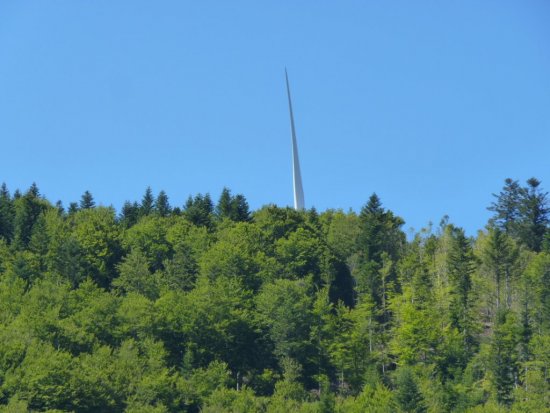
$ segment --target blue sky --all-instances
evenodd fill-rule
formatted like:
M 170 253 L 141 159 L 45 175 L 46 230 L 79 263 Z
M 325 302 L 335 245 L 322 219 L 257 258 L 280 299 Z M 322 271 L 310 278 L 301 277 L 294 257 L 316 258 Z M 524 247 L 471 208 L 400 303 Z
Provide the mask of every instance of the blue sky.
M 89 189 L 98 203 L 120 207 L 125 200 L 139 200 L 148 184 L 157 192 L 164 188 L 173 205 L 181 205 L 190 194 L 210 192 L 216 199 L 224 185 L 246 196 L 253 209 L 269 203 L 292 205 L 290 134 L 283 70 L 289 69 L 307 207 L 359 209 L 375 191 L 385 206 L 406 219 L 405 228 L 420 228 L 447 215 L 471 234 L 485 225 L 490 213 L 485 209 L 508 176 L 523 181 L 534 175 L 550 190 L 550 1 L 466 1 L 457 2 L 415 1 L 304 1 L 300 2 L 150 1 L 5 1 L 0 3 L 0 181 L 5 181 L 11 190 L 28 187 L 34 180 L 51 201 L 62 200 L 65 206 Z

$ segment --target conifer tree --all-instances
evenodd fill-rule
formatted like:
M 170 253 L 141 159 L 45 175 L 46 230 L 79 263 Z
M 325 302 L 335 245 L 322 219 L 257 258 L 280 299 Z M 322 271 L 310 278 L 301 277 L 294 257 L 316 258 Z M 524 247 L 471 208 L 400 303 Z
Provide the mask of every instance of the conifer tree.
M 224 187 L 221 194 L 215 209 L 216 215 L 219 219 L 227 218 L 231 218 L 232 208 L 232 198 L 230 190 L 228 188 Z
M 128 228 L 134 225 L 138 222 L 140 213 L 140 207 L 138 203 L 134 201 L 133 203 L 126 201 L 123 206 L 121 211 L 120 218 L 121 223 L 124 227 Z
M 11 241 L 13 237 L 15 214 L 15 210 L 13 202 L 10 196 L 9 192 L 5 183 L 3 183 L 0 189 L 0 238 L 2 238 L 9 242 Z
M 14 231 L 14 242 L 18 248 L 26 248 L 31 238 L 33 227 L 41 213 L 47 208 L 47 202 L 43 200 L 39 197 L 39 190 L 34 182 L 25 195 L 18 199 L 15 204 L 15 209 L 16 213 Z
M 402 410 L 408 413 L 421 413 L 426 411 L 422 394 L 419 390 L 413 373 L 409 367 L 402 367 L 397 372 L 396 382 L 397 386 L 396 394 L 396 398 Z
M 185 205 L 184 214 L 187 220 L 188 220 L 195 225 L 199 226 L 203 226 L 208 228 L 212 228 L 212 217 L 214 210 L 210 196 L 208 193 L 204 195 L 198 193 L 194 198 L 190 196 Z
M 377 195 L 373 194 L 366 205 L 362 209 L 359 217 L 361 230 L 358 236 L 357 243 L 357 247 L 361 256 L 358 272 L 364 280 L 362 284 L 368 286 L 374 302 L 379 306 L 382 302 L 382 282 L 380 276 L 380 271 L 385 261 L 392 260 L 397 260 L 405 240 L 404 235 L 400 229 L 404 222 L 401 218 L 395 217 L 391 211 L 385 211 Z M 386 275 L 388 283 L 396 278 L 393 272 Z
M 496 391 L 497 401 L 502 404 L 509 405 L 513 402 L 512 392 L 515 384 L 518 380 L 518 358 L 517 349 L 519 334 L 519 328 L 514 314 L 508 310 L 503 309 L 498 312 L 492 342 L 492 357 L 490 367 L 492 371 L 494 384 Z
M 491 222 L 508 234 L 512 235 L 516 234 L 518 221 L 520 216 L 520 211 L 519 211 L 522 193 L 522 189 L 517 180 L 515 181 L 508 177 L 502 190 L 499 194 L 492 194 L 496 199 L 487 209 L 496 213 L 491 220 Z
M 512 296 L 512 282 L 516 275 L 517 270 L 516 266 L 519 252 L 513 241 L 508 235 L 498 228 L 494 227 L 489 229 L 489 231 L 486 242 L 481 253 L 482 262 L 486 270 L 492 275 L 495 285 L 495 301 L 496 313 L 502 308 L 503 288 L 504 286 L 504 296 L 506 308 L 510 308 Z
M 249 221 L 250 217 L 249 206 L 243 194 L 237 194 L 234 198 L 232 202 L 232 210 L 233 220 L 238 222 L 242 222 Z
M 91 193 L 87 190 L 86 190 L 82 196 L 80 202 L 80 209 L 87 209 L 94 208 L 95 206 L 95 202 Z
M 530 178 L 527 182 L 527 187 L 523 189 L 521 202 L 519 210 L 520 214 L 520 220 L 519 237 L 523 244 L 533 251 L 540 252 L 544 237 L 548 226 L 550 209 L 548 205 L 548 192 L 543 192 L 540 188 L 540 182 L 535 178 Z
M 171 212 L 171 206 L 170 206 L 168 197 L 165 191 L 162 189 L 159 193 L 157 198 L 155 204 L 154 208 L 159 216 L 164 217 L 169 216 Z
M 68 213 L 69 215 L 73 215 L 79 210 L 78 203 L 74 202 L 72 202 L 69 204 Z
M 466 352 L 469 353 L 474 343 L 472 320 L 472 274 L 474 273 L 476 265 L 472 247 L 462 228 L 452 228 L 452 242 L 447 261 L 448 270 L 451 286 L 451 291 L 450 314 L 452 326 L 458 329 L 463 337 Z
M 140 207 L 140 215 L 143 216 L 147 216 L 151 214 L 153 212 L 155 201 L 152 190 L 150 186 L 148 186 L 142 199 Z

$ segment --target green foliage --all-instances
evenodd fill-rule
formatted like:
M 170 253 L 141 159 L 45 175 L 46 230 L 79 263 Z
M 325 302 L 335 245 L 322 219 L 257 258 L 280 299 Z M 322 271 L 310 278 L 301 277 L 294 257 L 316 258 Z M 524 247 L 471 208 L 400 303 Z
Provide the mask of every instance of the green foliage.
M 209 194 L 201 195 L 203 194 L 197 194 L 194 198 L 190 196 L 185 204 L 184 215 L 187 220 L 197 226 L 202 226 L 212 230 L 213 224 L 213 215 L 214 209 L 212 201 Z
M 231 196 L 231 192 L 228 188 L 224 188 L 215 209 L 216 216 L 221 220 L 225 219 L 229 219 L 237 222 L 250 220 L 250 215 L 248 203 L 243 195 L 239 194 L 235 196 Z
M 158 276 L 152 274 L 149 269 L 149 264 L 144 254 L 139 250 L 132 250 L 123 260 L 118 266 L 119 273 L 119 277 L 113 280 L 112 285 L 117 288 L 126 293 L 134 292 L 142 295 L 150 299 L 154 299 L 158 297 L 159 291 L 159 285 Z
M 91 193 L 87 190 L 86 190 L 82 196 L 80 202 L 80 209 L 89 209 L 94 207 L 95 206 L 95 202 Z
M 413 371 L 407 367 L 403 367 L 397 370 L 396 383 L 397 389 L 395 395 L 396 401 L 398 402 L 399 406 L 403 412 L 412 413 L 421 413 L 426 411 L 423 397 L 417 386 Z
M 496 398 L 498 402 L 506 405 L 510 405 L 512 401 L 512 391 L 518 375 L 518 358 L 516 348 L 518 344 L 519 334 L 519 327 L 513 313 L 502 310 L 497 315 L 497 319 L 492 344 L 492 358 L 490 367 L 492 374 L 493 384 L 496 390 Z
M 170 215 L 172 211 L 172 209 L 169 202 L 168 197 L 165 191 L 161 190 L 155 202 L 154 207 L 155 210 L 158 215 L 162 217 L 166 217 Z
M 157 216 L 146 216 L 124 233 L 124 237 L 122 243 L 127 250 L 136 250 L 141 252 L 146 258 L 149 267 L 152 272 L 162 269 L 164 260 L 170 258 L 172 251 L 171 246 L 167 238 L 167 234 L 169 223 L 167 220 Z
M 13 238 L 14 229 L 15 221 L 15 207 L 13 201 L 10 196 L 9 192 L 5 183 L 3 183 L 0 189 L 0 238 L 3 238 L 6 242 L 10 242 Z
M 542 234 L 548 234 L 546 195 L 537 180 L 529 180 L 525 188 L 510 179 L 492 207 L 496 214 L 487 229 L 470 238 L 444 218 L 439 227 L 424 229 L 407 241 L 401 229 L 403 222 L 373 194 L 359 215 L 351 211 L 300 211 L 268 205 L 250 214 L 244 197 L 224 189 L 215 209 L 208 194 L 191 197 L 182 211 L 171 207 L 163 190 L 156 199 L 149 187 L 140 203 L 128 201 L 117 218 L 113 209 L 95 205 L 89 191 L 65 213 L 59 204 L 52 206 L 33 185 L 23 196 L 18 190 L 11 197 L 5 185 L 0 188 L 0 411 L 151 412 L 502 412 L 550 411 L 548 369 L 550 365 L 550 255 L 541 245 Z
M 499 195 L 492 194 L 498 199 L 488 209 L 495 212 L 495 216 L 491 219 L 493 223 L 531 250 L 537 252 L 541 250 L 544 238 L 550 218 L 550 208 L 548 204 L 548 193 L 541 190 L 539 181 L 535 178 L 531 178 L 527 180 L 527 186 L 521 187 L 518 182 L 508 178 L 502 191 Z
M 148 186 L 144 194 L 141 202 L 139 212 L 141 217 L 142 216 L 147 216 L 153 213 L 155 201 L 152 190 L 150 186 Z
M 13 201 L 15 211 L 14 228 L 14 242 L 16 247 L 20 249 L 26 248 L 30 242 L 34 226 L 41 214 L 50 207 L 49 203 L 39 196 L 38 189 L 34 183 L 24 195 Z
M 312 319 L 312 300 L 309 291 L 312 287 L 309 279 L 295 280 L 280 279 L 265 286 L 257 297 L 257 306 L 260 317 L 269 330 L 269 336 L 274 344 L 274 352 L 279 358 L 288 357 L 297 360 L 302 363 L 306 361 L 311 348 L 309 340 L 309 330 Z

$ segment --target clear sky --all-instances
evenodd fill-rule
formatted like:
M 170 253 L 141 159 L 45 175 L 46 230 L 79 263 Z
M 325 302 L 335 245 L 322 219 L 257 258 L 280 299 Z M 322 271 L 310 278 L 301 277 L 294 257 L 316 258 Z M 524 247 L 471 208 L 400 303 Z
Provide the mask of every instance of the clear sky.
M 215 200 L 224 186 L 245 195 L 254 210 L 265 204 L 292 205 L 291 143 L 284 77 L 285 65 L 290 77 L 307 207 L 359 209 L 375 191 L 385 206 L 406 219 L 405 229 L 436 223 L 445 215 L 472 234 L 487 223 L 492 192 L 498 192 L 507 176 L 524 181 L 534 175 L 550 190 L 550 0 L 526 0 L 402 1 L 14 1 L 0 1 L 0 181 L 5 181 L 10 189 L 27 189 L 34 180 L 48 199 L 68 204 L 89 189 L 98 203 L 119 208 L 125 200 L 140 200 L 147 185 L 167 192 L 173 205 L 182 205 L 190 194 L 210 192 Z

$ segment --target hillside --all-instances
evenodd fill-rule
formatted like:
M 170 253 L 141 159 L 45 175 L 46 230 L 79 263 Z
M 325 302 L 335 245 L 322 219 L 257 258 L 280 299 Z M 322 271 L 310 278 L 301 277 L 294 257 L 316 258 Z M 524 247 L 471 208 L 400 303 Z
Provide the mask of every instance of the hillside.
M 215 203 L 208 194 L 192 196 L 182 208 L 172 207 L 164 191 L 155 196 L 149 187 L 140 202 L 127 202 L 119 213 L 110 207 L 96 206 L 91 192 L 66 209 L 45 199 L 34 184 L 28 191 L 11 193 L 5 184 L 0 191 L 0 412 L 55 411 L 94 412 L 448 412 L 550 412 L 550 239 L 548 198 L 537 179 L 530 179 L 525 185 L 509 179 L 489 207 L 495 215 L 475 237 L 467 237 L 459 225 L 445 219 L 408 237 L 403 230 L 404 220 L 386 208 L 374 193 L 359 212 L 296 210 L 270 205 L 251 212 L 245 197 L 225 190 Z

